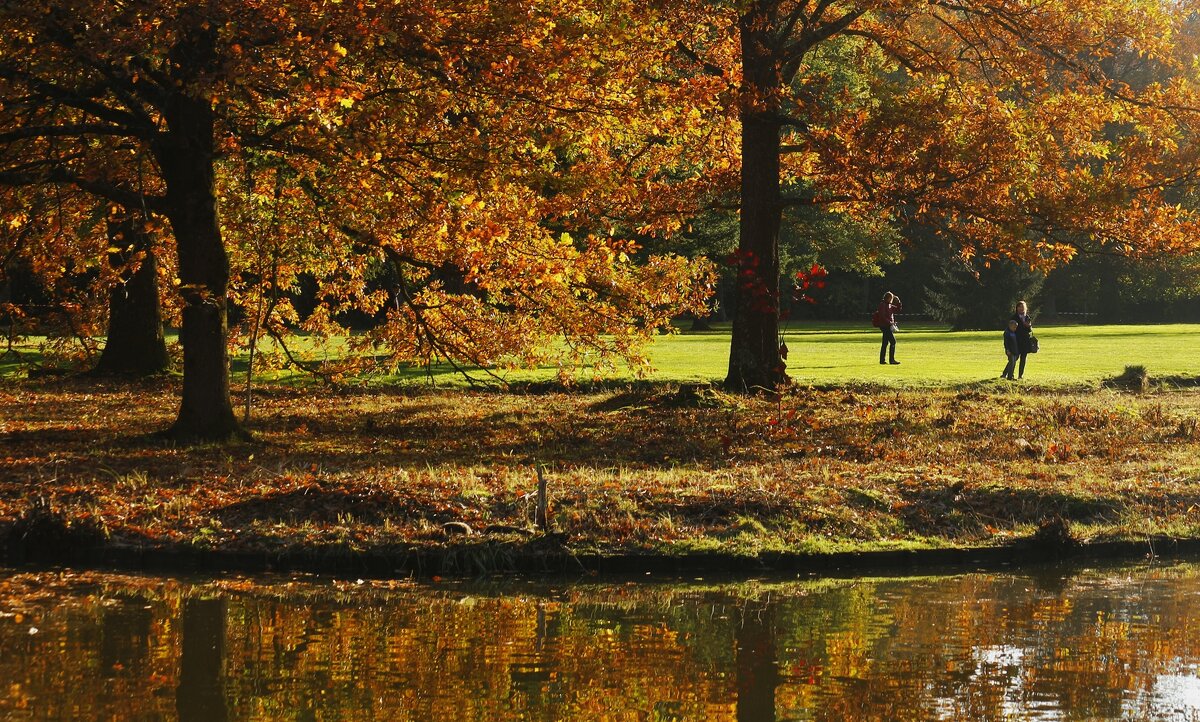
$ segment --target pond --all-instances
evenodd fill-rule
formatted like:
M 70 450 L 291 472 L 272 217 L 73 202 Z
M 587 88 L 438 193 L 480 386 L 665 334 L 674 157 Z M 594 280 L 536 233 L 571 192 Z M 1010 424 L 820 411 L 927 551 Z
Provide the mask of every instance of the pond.
M 338 581 L 316 577 L 185 579 L 115 574 L 0 570 L 0 719 L 363 720 L 1056 720 L 1099 719 L 1200 720 L 1200 564 L 1172 564 L 895 578 L 763 580 L 603 581 L 474 583 Z

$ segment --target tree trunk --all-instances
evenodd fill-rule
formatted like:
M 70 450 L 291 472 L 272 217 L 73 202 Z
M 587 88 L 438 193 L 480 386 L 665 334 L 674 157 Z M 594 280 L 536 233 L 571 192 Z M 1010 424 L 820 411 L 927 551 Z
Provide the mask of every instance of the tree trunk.
M 179 685 L 176 691 L 176 707 L 179 720 L 183 722 L 195 721 L 222 722 L 229 719 L 229 711 L 224 688 L 224 674 L 226 603 L 223 599 L 186 599 L 183 604 L 180 623 L 181 643 Z
M 170 54 L 174 66 L 185 75 L 178 90 L 163 104 L 167 130 L 153 148 L 167 186 L 166 209 L 176 240 L 181 294 L 183 299 L 181 338 L 184 352 L 182 401 L 177 420 L 166 435 L 183 441 L 222 441 L 246 436 L 234 415 L 231 401 L 227 347 L 227 293 L 230 271 L 218 221 L 214 182 L 214 136 L 215 116 L 210 101 L 191 86 L 214 62 L 213 44 L 216 28 L 199 26 L 182 38 Z
M 149 236 L 132 212 L 122 218 L 110 220 L 108 230 L 111 246 L 129 250 L 110 254 L 110 261 L 114 267 L 121 268 L 127 264 L 129 254 L 144 253 L 137 271 L 121 270 L 121 283 L 111 288 L 109 303 L 110 312 L 106 344 L 93 373 L 104 375 L 128 375 L 143 376 L 165 372 L 170 366 L 164 335 L 161 310 L 158 293 L 157 262 Z
M 788 380 L 779 346 L 779 238 L 782 213 L 780 179 L 780 132 L 782 124 L 778 107 L 778 99 L 782 83 L 779 62 L 769 38 L 772 2 L 753 3 L 740 20 L 741 49 L 744 81 L 741 113 L 741 205 L 735 291 L 736 296 L 728 374 L 724 386 L 732 391 L 772 390 Z
M 736 686 L 737 690 L 736 715 L 737 722 L 773 722 L 776 718 L 776 706 L 775 695 L 780 679 L 775 657 L 776 651 L 774 620 L 774 606 L 768 601 L 748 600 L 733 621 L 738 625 L 735 631 L 736 657 Z

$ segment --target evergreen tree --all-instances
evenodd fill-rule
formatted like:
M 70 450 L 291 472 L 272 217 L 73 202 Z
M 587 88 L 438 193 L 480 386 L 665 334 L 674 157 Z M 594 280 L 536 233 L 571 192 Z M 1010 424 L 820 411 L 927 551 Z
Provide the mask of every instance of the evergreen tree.
M 936 320 L 949 324 L 954 330 L 977 329 L 1000 329 L 1011 314 L 1017 301 L 1026 300 L 1033 309 L 1033 299 L 1039 292 L 1045 279 L 1044 273 L 1008 260 L 980 260 L 968 261 L 957 255 L 948 253 L 939 271 L 933 278 L 934 284 L 925 288 L 927 312 Z

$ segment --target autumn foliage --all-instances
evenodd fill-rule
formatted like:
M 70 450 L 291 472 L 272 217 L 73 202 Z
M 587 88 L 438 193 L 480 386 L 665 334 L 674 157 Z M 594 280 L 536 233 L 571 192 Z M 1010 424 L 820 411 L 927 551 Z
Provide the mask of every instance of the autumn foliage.
M 250 311 L 250 337 L 298 327 L 317 333 L 338 332 L 337 315 L 350 309 L 385 319 L 363 343 L 386 345 L 393 361 L 445 360 L 485 367 L 560 359 L 565 366 L 638 358 L 637 345 L 679 312 L 701 307 L 707 294 L 707 265 L 642 249 L 682 225 L 713 182 L 706 169 L 726 131 L 697 124 L 713 81 L 672 67 L 671 27 L 655 8 L 616 4 L 516 2 L 468 10 L 457 3 L 400 3 L 383 8 L 347 3 L 262 3 L 232 1 L 207 4 L 62 2 L 34 8 L 18 2 L 0 5 L 5 47 L 0 79 L 1 182 L 20 189 L 52 189 L 94 206 L 121 205 L 167 221 L 178 254 L 167 278 L 180 298 L 185 381 L 176 437 L 223 438 L 238 431 L 230 409 L 226 338 L 230 303 Z M 287 301 L 301 274 L 318 282 L 319 308 L 302 319 Z M 4 221 L 15 235 L 35 232 L 36 207 L 17 205 Z M 70 241 L 55 245 L 54 262 L 81 255 Z M 617 63 L 609 47 L 626 55 Z

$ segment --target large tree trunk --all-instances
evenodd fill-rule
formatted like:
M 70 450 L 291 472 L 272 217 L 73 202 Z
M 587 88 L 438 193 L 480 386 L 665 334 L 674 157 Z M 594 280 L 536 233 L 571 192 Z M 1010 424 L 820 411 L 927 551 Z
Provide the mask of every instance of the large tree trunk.
M 181 649 L 179 669 L 179 685 L 176 691 L 176 708 L 179 720 L 186 722 L 192 721 L 223 722 L 229 719 L 229 708 L 224 688 L 224 670 L 226 615 L 226 602 L 222 599 L 186 599 L 183 604 L 180 623 L 181 637 Z
M 166 207 L 177 245 L 180 288 L 183 301 L 181 337 L 184 353 L 182 402 L 177 419 L 167 435 L 186 441 L 220 441 L 245 436 L 235 417 L 231 403 L 227 346 L 227 293 L 229 278 L 229 261 L 223 245 L 217 214 L 214 180 L 214 137 L 215 117 L 210 100 L 190 85 L 214 63 L 213 39 L 217 28 L 210 26 L 183 37 L 170 55 L 174 65 L 183 75 L 180 88 L 164 105 L 167 130 L 153 148 L 167 186 Z
M 740 722 L 773 722 L 776 718 L 776 706 L 775 695 L 780 679 L 776 661 L 776 633 L 774 627 L 774 605 L 767 601 L 747 600 L 735 617 L 736 671 L 736 719 Z
M 121 273 L 121 282 L 111 289 L 109 303 L 110 312 L 106 344 L 93 373 L 101 374 L 145 376 L 163 372 L 169 368 L 169 358 L 165 341 L 158 291 L 157 262 L 151 241 L 143 226 L 132 212 L 123 217 L 110 220 L 108 230 L 111 246 L 123 249 L 110 255 L 110 262 L 117 268 L 126 266 L 129 255 L 141 253 L 143 257 L 135 272 L 124 268 Z
M 779 346 L 778 328 L 779 310 L 779 237 L 782 213 L 780 181 L 780 132 L 782 124 L 778 107 L 778 98 L 782 83 L 779 62 L 768 35 L 773 2 L 753 3 L 740 20 L 741 47 L 744 83 L 741 113 L 741 208 L 737 262 L 736 298 L 728 373 L 724 386 L 732 391 L 771 390 L 788 380 Z

